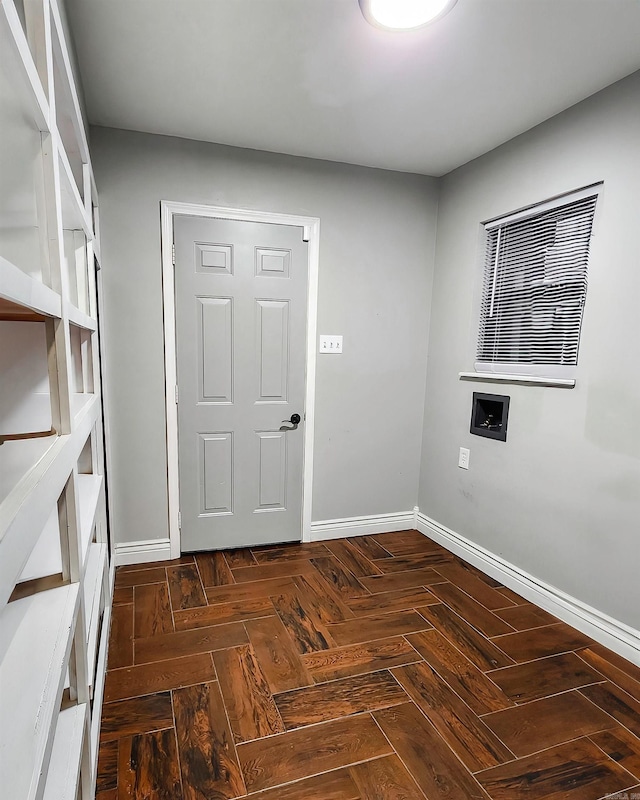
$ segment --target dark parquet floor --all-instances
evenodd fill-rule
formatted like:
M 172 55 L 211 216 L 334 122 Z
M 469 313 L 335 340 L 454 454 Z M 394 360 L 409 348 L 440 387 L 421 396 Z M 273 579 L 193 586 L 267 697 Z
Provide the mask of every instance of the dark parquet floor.
M 97 800 L 214 800 L 250 796 L 260 800 L 587 800 L 640 798 L 640 669 L 510 591 L 416 531 L 400 532 L 309 544 L 197 554 L 169 562 L 118 568 L 103 711 Z

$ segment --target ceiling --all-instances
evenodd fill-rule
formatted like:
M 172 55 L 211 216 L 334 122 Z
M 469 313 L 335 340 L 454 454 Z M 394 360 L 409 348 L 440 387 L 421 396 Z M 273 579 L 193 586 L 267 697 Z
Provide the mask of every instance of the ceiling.
M 91 123 L 290 154 L 438 176 L 478 156 L 640 68 L 640 0 L 459 0 L 448 16 L 417 32 L 393 33 L 375 29 L 364 21 L 356 0 L 67 0 Z

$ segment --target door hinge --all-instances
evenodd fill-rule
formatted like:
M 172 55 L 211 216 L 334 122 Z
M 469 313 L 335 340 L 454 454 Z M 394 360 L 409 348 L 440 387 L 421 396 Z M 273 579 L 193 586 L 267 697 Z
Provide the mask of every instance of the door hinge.
M 175 243 L 173 243 L 172 246 L 172 263 L 174 267 L 176 263 L 175 248 Z
M 179 392 L 178 385 L 175 385 L 175 403 L 178 404 L 179 400 Z
M 181 513 L 179 510 L 178 515 L 178 528 L 181 529 L 182 525 L 182 520 Z

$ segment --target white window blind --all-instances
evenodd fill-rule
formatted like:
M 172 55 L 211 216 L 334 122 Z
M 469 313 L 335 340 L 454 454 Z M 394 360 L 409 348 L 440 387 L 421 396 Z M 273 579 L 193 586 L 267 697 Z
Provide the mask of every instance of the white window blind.
M 589 247 L 598 189 L 587 196 L 582 191 L 577 200 L 574 196 L 551 208 L 546 204 L 538 214 L 534 208 L 527 216 L 516 215 L 501 222 L 488 224 L 476 368 L 480 370 L 546 375 L 559 374 L 559 368 L 577 365 L 583 308 L 586 295 Z

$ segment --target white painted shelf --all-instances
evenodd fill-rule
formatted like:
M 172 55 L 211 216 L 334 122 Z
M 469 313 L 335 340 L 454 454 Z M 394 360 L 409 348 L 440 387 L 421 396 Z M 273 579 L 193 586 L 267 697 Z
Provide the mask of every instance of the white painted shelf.
M 86 393 L 78 392 L 71 395 L 71 407 L 73 416 L 77 418 L 94 398 L 96 396 L 92 393 Z
M 69 161 L 62 147 L 58 137 L 58 153 L 60 168 L 61 206 L 62 214 L 62 225 L 65 230 L 82 230 L 90 241 L 93 237 L 93 233 L 91 221 L 87 214 L 70 166 Z
M 95 238 L 92 244 L 94 257 L 99 269 L 101 268 L 102 260 L 101 252 L 101 248 L 99 242 L 97 238 Z
M 57 318 L 61 317 L 61 298 L 56 292 L 30 276 L 0 255 L 0 297 L 24 309 L 46 316 Z
M 67 307 L 67 315 L 70 323 L 78 327 L 93 331 L 97 326 L 96 320 L 91 317 L 70 303 Z
M 103 483 L 103 476 L 90 474 L 78 474 L 77 479 L 77 486 L 80 515 L 80 538 L 82 563 L 86 564 L 96 518 L 97 509 L 101 494 Z
M 0 24 L 0 51 L 3 55 L 3 67 L 9 70 L 9 74 L 19 83 L 20 95 L 25 110 L 29 117 L 33 118 L 41 130 L 47 131 L 50 117 L 50 111 L 48 101 L 44 91 L 25 35 L 18 15 L 14 5 L 10 0 L 2 0 L 2 24 Z
M 69 657 L 77 614 L 79 594 L 77 583 L 42 592 L 8 604 L 0 616 L 0 720 L 0 772 L 3 777 L 3 796 L 17 800 L 33 800 L 39 795 L 40 785 L 53 742 L 54 726 L 60 705 L 66 665 Z
M 87 640 L 89 659 L 89 666 L 93 665 L 97 648 L 97 640 L 100 604 L 106 561 L 106 544 L 95 543 L 90 546 L 83 581 L 83 589 L 85 610 L 87 626 Z
M 20 578 L 21 582 L 61 573 L 63 568 L 62 563 L 57 507 L 55 504 Z M 80 526 L 80 555 L 83 568 L 86 568 L 103 484 L 103 476 L 79 474 L 77 480 Z
M 103 701 L 108 653 L 109 635 L 112 609 L 111 605 L 106 605 L 102 622 L 102 632 L 100 636 L 95 674 L 95 682 L 92 687 L 93 703 L 93 713 L 91 717 L 90 745 L 90 752 L 92 760 L 92 782 L 95 782 L 98 758 L 102 701 Z M 115 574 L 115 567 L 110 564 L 109 585 L 113 585 Z
M 57 441 L 59 437 L 54 434 L 46 437 L 29 439 L 20 441 L 7 441 L 0 445 L 0 505 L 4 502 L 25 477 L 43 458 L 47 452 Z M 3 534 L 0 529 L 0 539 Z
M 61 711 L 58 716 L 53 747 L 46 782 L 43 800 L 76 800 L 80 775 L 80 767 L 88 707 L 86 703 L 67 708 Z
M 30 581 L 44 577 L 63 573 L 58 511 L 57 503 L 52 509 L 51 513 L 20 577 L 20 582 Z
M 95 611 L 99 604 L 100 590 L 100 581 L 104 573 L 104 569 L 106 553 L 106 544 L 95 543 L 90 546 L 83 581 L 83 590 L 85 606 L 85 610 L 88 620 L 92 619 Z M 87 641 L 89 641 L 91 625 L 88 623 Z
M 60 95 L 58 99 L 57 108 L 63 110 L 73 129 L 73 133 L 79 154 L 84 161 L 88 163 L 90 176 L 93 181 L 93 175 L 90 165 L 88 142 L 79 96 L 74 80 L 70 54 L 65 42 L 65 32 L 58 6 L 55 2 L 50 5 L 54 31 L 52 53 L 58 72 L 58 78 L 64 82 L 64 86 L 58 86 L 57 91 Z
M 57 501 L 76 463 L 88 436 L 95 424 L 100 410 L 98 397 L 91 394 L 91 400 L 81 414 L 76 417 L 76 429 L 73 434 L 52 438 L 53 442 L 34 464 L 35 453 L 23 467 L 31 467 L 11 489 L 10 485 L 17 476 L 12 466 L 6 481 L 1 479 L 3 471 L 0 466 L 0 484 L 6 483 L 9 490 L 0 506 L 0 610 L 7 601 L 45 525 L 52 508 Z M 26 442 L 6 442 L 2 447 L 39 443 L 46 440 L 33 439 Z M 16 460 L 23 455 L 23 450 L 18 450 L 15 455 Z

